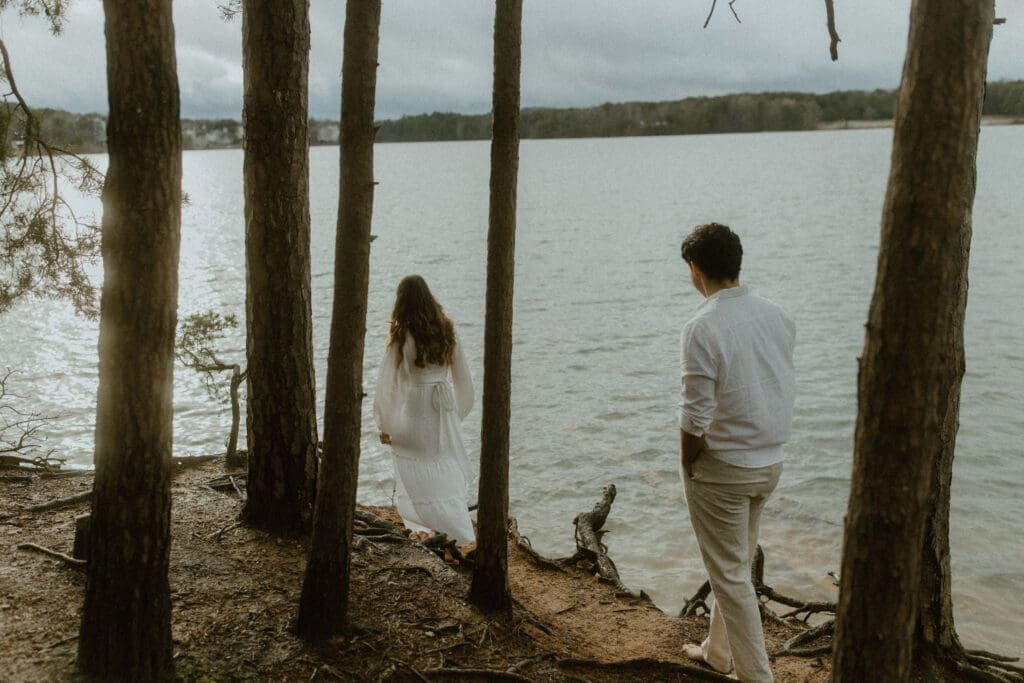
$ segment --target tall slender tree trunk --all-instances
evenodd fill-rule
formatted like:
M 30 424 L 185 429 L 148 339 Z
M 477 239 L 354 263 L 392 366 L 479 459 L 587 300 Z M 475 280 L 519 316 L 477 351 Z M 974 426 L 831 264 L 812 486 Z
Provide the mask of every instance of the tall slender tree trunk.
M 347 619 L 350 572 L 350 554 L 359 464 L 363 391 L 363 368 L 369 274 L 370 233 L 374 194 L 373 147 L 376 132 L 374 117 L 380 9 L 380 0 L 349 0 L 346 4 L 342 74 L 341 115 L 340 192 L 335 257 L 335 280 L 325 405 L 325 434 L 323 462 L 315 508 L 310 553 L 300 600 L 297 631 L 304 638 L 324 638 L 343 629 Z
M 114 680 L 173 680 L 168 574 L 171 499 L 169 485 L 172 448 L 173 376 L 180 236 L 181 171 L 181 137 L 171 0 L 104 1 L 109 101 L 108 136 L 109 163 L 103 195 L 102 252 L 104 268 L 99 335 L 99 382 L 95 436 L 95 476 L 85 601 L 79 637 L 78 665 L 82 672 Z
M 992 0 L 913 0 L 908 49 L 897 105 L 892 163 L 883 215 L 877 277 L 860 364 L 853 478 L 846 525 L 834 659 L 834 676 L 837 681 L 908 680 L 916 656 L 919 665 L 934 657 L 936 644 L 954 638 L 949 589 L 949 491 L 964 363 L 963 330 L 967 296 L 967 273 L 975 183 L 975 164 L 987 60 L 994 15 Z
M 310 40 L 308 0 L 245 0 L 243 10 L 244 100 L 243 116 L 245 127 L 244 160 L 246 236 L 246 253 L 248 491 L 244 517 L 252 525 L 282 533 L 299 533 L 309 529 L 315 492 L 317 445 L 316 404 L 312 338 L 308 136 L 308 67 Z
M 508 585 L 507 527 L 509 496 L 510 400 L 517 178 L 518 172 L 522 0 L 496 0 L 494 36 L 493 127 L 492 131 L 483 394 L 482 403 L 481 464 L 478 494 L 478 541 L 469 599 L 480 608 L 505 611 L 511 608 L 511 598 Z

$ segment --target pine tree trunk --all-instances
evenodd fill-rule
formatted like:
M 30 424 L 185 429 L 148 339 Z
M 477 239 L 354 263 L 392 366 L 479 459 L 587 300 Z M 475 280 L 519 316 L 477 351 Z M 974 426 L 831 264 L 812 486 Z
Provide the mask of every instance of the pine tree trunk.
M 503 611 L 511 608 L 508 580 L 507 536 L 510 429 L 511 367 L 517 176 L 518 172 L 522 1 L 518 0 L 497 0 L 494 33 L 494 72 L 487 280 L 481 446 L 481 468 L 478 493 L 478 541 L 469 599 L 482 609 Z
M 927 640 L 955 638 L 949 592 L 948 536 L 949 490 L 964 363 L 963 335 L 976 154 L 988 50 L 994 14 L 992 2 L 919 0 L 913 1 L 908 49 L 897 105 L 892 163 L 883 215 L 878 270 L 860 366 L 852 491 L 847 515 L 833 667 L 835 681 L 908 680 L 916 656 L 918 664 L 928 666 Z
M 968 291 L 967 262 L 976 179 L 976 158 L 987 71 L 987 64 L 995 15 L 993 0 L 963 3 L 954 11 L 947 4 L 934 2 L 913 7 L 912 20 L 926 26 L 931 38 L 917 49 L 916 63 L 933 65 L 926 81 L 938 110 L 948 109 L 951 100 L 961 104 L 959 117 L 946 116 L 942 122 L 942 138 L 959 142 L 932 151 L 928 161 L 938 167 L 926 182 L 931 183 L 940 179 L 948 185 L 941 195 L 947 221 L 962 226 L 966 245 L 961 264 L 963 273 L 953 315 L 956 319 L 955 345 L 948 350 L 959 367 L 958 378 L 964 374 L 963 323 Z M 956 437 L 959 424 L 960 382 L 950 393 L 942 425 L 940 446 L 937 451 L 922 552 L 922 568 L 919 588 L 920 602 L 915 639 L 915 661 L 921 671 L 934 670 L 942 661 L 962 657 L 963 650 L 956 632 L 952 604 L 949 532 L 951 489 Z M 940 122 L 929 122 L 929 126 L 938 127 Z
M 308 85 L 309 33 L 308 0 L 245 0 L 243 12 L 246 256 L 248 498 L 243 517 L 254 526 L 282 533 L 300 533 L 308 529 L 315 492 L 317 432 L 312 337 L 308 136 Z
M 373 161 L 375 130 L 374 116 L 380 9 L 380 0 L 349 0 L 346 4 L 342 75 L 341 149 L 340 194 L 335 259 L 335 280 L 325 405 L 325 436 L 322 468 L 315 508 L 310 553 L 300 600 L 297 629 L 300 636 L 313 639 L 327 637 L 342 630 L 347 620 L 350 568 L 350 555 L 360 452 L 363 387 L 363 367 L 369 275 L 370 233 L 374 192 Z
M 181 191 L 181 139 L 171 0 L 104 1 L 109 101 L 108 136 L 109 164 L 103 194 L 102 254 L 104 267 L 99 338 L 99 381 L 95 438 L 95 478 L 85 599 L 79 638 L 78 664 L 82 672 L 112 680 L 173 680 L 169 587 L 170 473 L 172 442 L 174 340 L 176 328 Z

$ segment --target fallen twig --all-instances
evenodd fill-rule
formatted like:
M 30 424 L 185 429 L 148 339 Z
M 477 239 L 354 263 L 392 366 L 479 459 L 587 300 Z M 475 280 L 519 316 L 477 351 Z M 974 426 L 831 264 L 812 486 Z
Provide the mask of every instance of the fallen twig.
M 245 501 L 247 499 L 247 495 L 238 485 L 236 481 L 234 476 L 229 475 L 228 479 L 231 485 L 241 500 Z
M 16 547 L 21 550 L 30 550 L 41 553 L 62 561 L 69 565 L 76 567 L 83 567 L 87 564 L 85 560 L 80 560 L 72 557 L 65 554 L 39 545 L 34 543 L 21 543 Z
M 216 539 L 214 540 L 220 541 L 223 535 L 223 534 L 240 526 L 244 523 L 240 521 L 235 522 L 224 526 L 217 531 L 211 533 L 204 537 L 207 540 Z

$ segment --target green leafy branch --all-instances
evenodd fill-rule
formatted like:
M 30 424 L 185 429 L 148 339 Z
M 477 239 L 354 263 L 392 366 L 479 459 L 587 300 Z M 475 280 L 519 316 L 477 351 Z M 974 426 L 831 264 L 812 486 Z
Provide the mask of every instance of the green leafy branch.
M 232 411 L 232 423 L 226 447 L 226 459 L 229 466 L 240 464 L 237 449 L 237 442 L 240 423 L 240 408 L 239 387 L 247 375 L 247 369 L 243 369 L 240 364 L 227 362 L 221 359 L 216 350 L 216 343 L 224 337 L 226 332 L 238 326 L 237 317 L 231 314 L 223 315 L 212 310 L 190 315 L 180 323 L 176 348 L 176 356 L 182 364 L 200 373 L 207 391 L 212 398 L 224 399 L 223 373 L 231 372 L 228 384 L 228 396 Z
M 0 81 L 8 88 L 0 105 L 0 313 L 10 309 L 17 300 L 27 295 L 69 299 L 79 313 L 93 318 L 98 313 L 97 292 L 85 269 L 98 260 L 100 251 L 100 228 L 94 219 L 79 216 L 65 197 L 65 188 L 73 188 L 82 194 L 99 196 L 103 185 L 103 176 L 88 159 L 51 143 L 41 135 L 41 121 L 18 90 L 6 44 L 0 39 Z M 47 17 L 55 34 L 61 32 L 63 15 L 68 3 L 64 0 L 0 0 L 0 10 L 14 6 L 23 14 L 41 14 Z

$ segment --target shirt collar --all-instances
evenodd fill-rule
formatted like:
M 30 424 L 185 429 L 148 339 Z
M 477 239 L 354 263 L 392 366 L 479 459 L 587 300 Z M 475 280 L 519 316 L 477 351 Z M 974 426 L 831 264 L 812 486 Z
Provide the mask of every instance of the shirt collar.
M 710 305 L 711 302 L 721 300 L 735 298 L 749 294 L 750 291 L 748 286 L 744 285 L 737 285 L 739 286 L 721 289 L 705 299 L 701 306 Z

